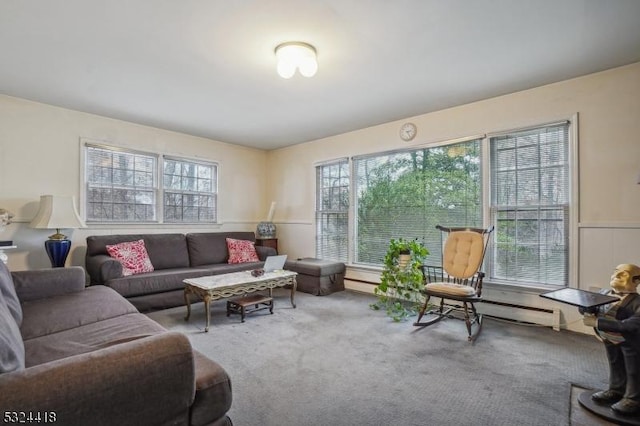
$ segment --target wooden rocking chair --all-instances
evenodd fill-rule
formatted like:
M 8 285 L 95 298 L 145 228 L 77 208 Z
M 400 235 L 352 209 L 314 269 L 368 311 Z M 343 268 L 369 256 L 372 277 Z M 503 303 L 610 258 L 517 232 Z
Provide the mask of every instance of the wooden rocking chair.
M 442 253 L 442 267 L 425 265 L 422 268 L 425 280 L 425 293 L 426 299 L 414 326 L 426 326 L 434 324 L 444 318 L 453 318 L 465 321 L 468 333 L 468 340 L 473 342 L 480 332 L 482 325 L 482 315 L 477 312 L 474 303 L 481 301 L 482 285 L 484 273 L 480 271 L 483 261 L 490 235 L 494 228 L 492 225 L 489 229 L 475 228 L 449 228 L 438 225 L 437 229 L 447 236 Z M 440 298 L 440 303 L 437 308 L 427 311 L 431 297 Z M 421 323 L 424 314 L 433 317 Z M 475 324 L 475 330 L 472 334 L 472 328 Z

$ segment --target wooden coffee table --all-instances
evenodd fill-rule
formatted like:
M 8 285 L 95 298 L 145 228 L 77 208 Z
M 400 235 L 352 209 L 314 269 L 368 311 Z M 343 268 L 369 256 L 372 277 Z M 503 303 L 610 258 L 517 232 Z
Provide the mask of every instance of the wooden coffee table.
M 296 308 L 295 299 L 295 294 L 297 286 L 296 276 L 296 272 L 283 270 L 265 273 L 261 276 L 257 277 L 252 276 L 250 271 L 245 271 L 187 279 L 183 281 L 185 284 L 184 295 L 187 308 L 187 314 L 184 320 L 188 321 L 191 314 L 190 295 L 193 294 L 199 297 L 204 301 L 206 314 L 206 323 L 205 332 L 208 332 L 210 324 L 210 302 L 221 299 L 254 292 L 258 291 L 269 290 L 269 297 L 272 297 L 272 292 L 273 288 L 291 285 L 291 293 L 290 298 L 293 308 Z

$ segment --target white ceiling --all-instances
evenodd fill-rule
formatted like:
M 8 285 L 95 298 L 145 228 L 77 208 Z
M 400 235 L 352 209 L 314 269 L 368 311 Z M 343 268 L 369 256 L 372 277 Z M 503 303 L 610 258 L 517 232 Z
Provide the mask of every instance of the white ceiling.
M 179 0 L 1 0 L 0 5 L 0 93 L 235 144 L 270 149 L 296 144 L 603 70 L 640 61 L 640 0 Z M 295 77 L 287 81 L 276 74 L 274 46 L 286 41 L 305 41 L 317 47 L 319 70 L 314 78 Z

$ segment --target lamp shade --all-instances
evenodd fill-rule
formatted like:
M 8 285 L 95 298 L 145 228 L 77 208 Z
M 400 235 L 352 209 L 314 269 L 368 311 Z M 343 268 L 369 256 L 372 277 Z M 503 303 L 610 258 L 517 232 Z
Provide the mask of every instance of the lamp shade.
M 30 227 L 40 229 L 67 229 L 84 228 L 87 226 L 80 217 L 77 211 L 75 203 L 75 198 L 71 196 L 64 196 L 42 195 L 40 199 L 40 205 L 39 210 L 35 217 L 30 224 Z

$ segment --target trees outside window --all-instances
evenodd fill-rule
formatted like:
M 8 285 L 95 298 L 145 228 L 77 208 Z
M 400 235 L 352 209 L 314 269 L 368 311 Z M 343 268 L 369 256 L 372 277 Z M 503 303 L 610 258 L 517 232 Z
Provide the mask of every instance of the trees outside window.
M 217 219 L 217 164 L 209 162 L 198 161 L 94 144 L 86 142 L 84 147 L 85 151 L 85 206 L 87 222 L 100 223 L 154 222 L 189 223 L 215 223 Z
M 450 145 L 362 157 L 354 159 L 356 204 L 356 248 L 353 262 L 374 265 L 382 264 L 390 240 L 401 238 L 422 241 L 430 252 L 429 262 L 439 262 L 441 250 L 440 245 L 440 233 L 434 228 L 438 224 L 465 224 L 472 226 L 482 226 L 482 186 L 480 164 L 481 139 L 477 139 Z

